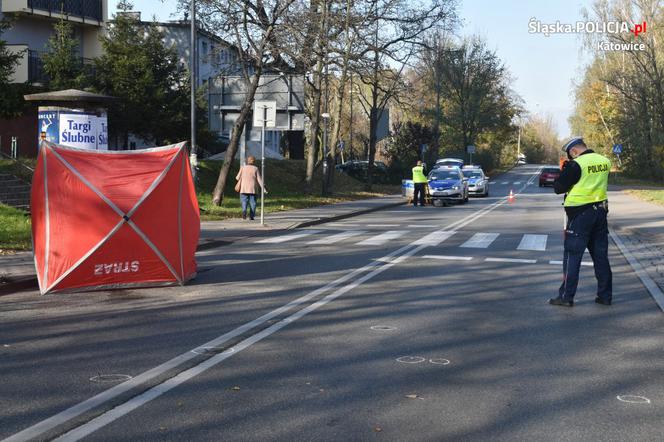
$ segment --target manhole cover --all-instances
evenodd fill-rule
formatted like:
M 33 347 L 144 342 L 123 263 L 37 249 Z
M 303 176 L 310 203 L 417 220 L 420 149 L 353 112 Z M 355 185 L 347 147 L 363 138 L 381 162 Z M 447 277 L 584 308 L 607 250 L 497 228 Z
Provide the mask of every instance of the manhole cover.
M 391 331 L 396 330 L 396 327 L 389 326 L 383 325 L 378 325 L 370 327 L 371 330 L 380 331 Z
M 190 351 L 196 354 L 203 355 L 211 355 L 223 353 L 225 352 L 230 353 L 234 352 L 236 350 L 232 347 L 230 348 L 220 347 L 199 347 Z
M 647 398 L 642 396 L 632 395 L 618 395 L 617 398 L 619 401 L 628 403 L 637 404 L 649 404 L 651 403 L 650 399 Z
M 104 375 L 99 375 L 91 377 L 90 380 L 91 382 L 104 383 L 111 383 L 124 382 L 133 378 L 129 375 L 119 374 L 106 374 Z
M 431 359 L 428 361 L 432 364 L 441 365 L 446 365 L 450 364 L 450 361 L 448 359 L 440 358 L 433 358 L 435 359 Z
M 425 358 L 417 356 L 403 356 L 403 357 L 396 358 L 397 362 L 404 363 L 413 364 L 420 363 L 425 361 Z

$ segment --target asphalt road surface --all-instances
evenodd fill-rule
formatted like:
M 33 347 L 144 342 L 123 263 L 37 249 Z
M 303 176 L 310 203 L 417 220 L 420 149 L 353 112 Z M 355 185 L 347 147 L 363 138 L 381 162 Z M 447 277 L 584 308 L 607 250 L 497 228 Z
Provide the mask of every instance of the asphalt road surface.
M 171 441 L 193 440 L 235 441 L 382 440 L 407 441 L 478 440 L 661 441 L 664 433 L 664 365 L 662 313 L 613 243 L 609 251 L 614 274 L 614 306 L 595 305 L 595 282 L 589 256 L 585 260 L 574 308 L 548 306 L 547 299 L 556 295 L 561 278 L 563 216 L 560 197 L 537 185 L 538 166 L 521 166 L 493 180 L 489 198 L 474 198 L 466 205 L 442 208 L 405 206 L 329 224 L 264 237 L 199 253 L 200 275 L 190 286 L 41 297 L 24 295 L 0 301 L 0 439 Z M 505 198 L 511 189 L 517 196 L 512 203 Z

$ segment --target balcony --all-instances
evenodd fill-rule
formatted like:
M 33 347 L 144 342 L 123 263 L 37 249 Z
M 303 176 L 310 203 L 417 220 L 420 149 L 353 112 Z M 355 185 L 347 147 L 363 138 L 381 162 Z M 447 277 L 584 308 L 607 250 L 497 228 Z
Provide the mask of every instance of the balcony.
M 44 69 L 44 65 L 42 57 L 43 52 L 28 50 L 28 82 L 35 84 L 39 84 L 43 85 L 48 83 L 49 79 L 48 75 Z M 96 74 L 94 63 L 94 60 L 80 57 L 82 58 L 77 58 L 78 65 L 88 77 L 94 78 Z
M 2 13 L 26 13 L 59 19 L 63 18 L 77 22 L 101 24 L 104 20 L 104 0 L 2 0 Z

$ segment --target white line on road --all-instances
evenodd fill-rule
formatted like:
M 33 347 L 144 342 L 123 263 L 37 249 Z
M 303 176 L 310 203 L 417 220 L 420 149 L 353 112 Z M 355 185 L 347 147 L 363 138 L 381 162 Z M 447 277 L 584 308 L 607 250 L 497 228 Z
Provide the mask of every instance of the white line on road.
M 438 225 L 434 225 L 418 224 L 411 224 L 406 226 L 408 227 L 406 228 L 434 228 L 438 227 Z
M 366 231 L 362 231 L 356 230 L 358 231 L 349 231 L 336 234 L 328 236 L 324 236 L 323 238 L 308 242 L 307 245 L 320 245 L 333 244 L 347 239 L 356 236 L 367 233 Z
M 661 310 L 664 311 L 664 293 L 648 274 L 647 272 L 624 244 L 620 237 L 613 229 L 609 229 L 609 233 L 614 242 L 644 285 Z
M 76 428 L 55 440 L 59 442 L 71 442 L 78 441 L 148 402 L 153 400 L 181 384 L 191 379 L 267 337 L 355 288 L 395 265 L 414 255 L 427 246 L 420 246 L 414 248 L 398 257 L 366 274 L 357 280 L 339 289 L 256 334 L 251 336 L 234 346 L 232 351 L 223 352 L 208 359 L 198 365 L 186 370 L 103 414 Z
M 484 260 L 487 262 L 496 262 L 517 263 L 523 263 L 532 264 L 537 263 L 537 260 L 529 259 L 506 258 L 495 258 L 489 257 Z
M 460 256 L 438 255 L 425 255 L 421 257 L 426 259 L 445 260 L 467 261 L 469 261 L 473 259 L 473 257 L 465 256 Z
M 506 181 L 499 184 L 504 185 L 510 184 L 508 183 L 510 182 Z
M 108 402 L 122 394 L 180 366 L 198 355 L 188 351 L 164 363 L 140 374 L 128 381 L 115 386 L 46 419 L 7 438 L 4 442 L 29 440 L 37 438 L 45 433 L 78 417 L 87 412 Z M 330 283 L 306 295 L 292 301 L 283 306 L 197 347 L 216 347 L 259 326 L 267 321 L 312 299 L 370 269 L 379 265 L 379 261 L 374 261 L 345 275 Z M 461 228 L 503 205 L 508 201 L 506 196 L 497 201 L 447 226 L 444 230 L 450 230 Z M 396 264 L 418 252 L 427 246 L 422 245 L 413 249 L 406 255 L 395 258 L 392 263 Z M 414 244 L 409 244 L 385 256 L 381 260 L 396 256 L 410 248 Z M 279 324 L 286 324 L 291 322 L 291 316 L 288 322 L 284 320 L 241 342 L 246 342 L 250 339 L 257 337 Z M 221 353 L 213 358 L 226 358 L 239 351 Z M 100 420 L 109 413 L 94 419 L 98 423 L 96 429 L 100 428 L 111 421 L 100 424 Z M 157 393 L 154 388 L 140 396 L 146 402 L 150 399 L 145 396 L 150 392 Z M 84 426 L 80 426 L 69 433 L 70 435 Z M 362 282 L 368 279 L 366 274 Z M 87 434 L 96 430 L 92 428 Z M 132 407 L 125 412 L 131 412 Z M 159 396 L 162 392 L 151 398 Z M 189 372 L 197 367 L 193 367 Z
M 548 264 L 555 265 L 563 265 L 563 261 L 553 260 L 552 260 L 548 262 L 550 263 Z M 595 265 L 591 262 L 583 261 L 585 262 L 581 262 L 581 265 L 584 266 L 591 266 Z
M 512 184 L 516 185 L 520 185 L 522 183 L 519 181 L 515 182 Z
M 459 247 L 466 248 L 488 248 L 491 243 L 499 236 L 499 233 L 476 233 L 468 240 Z
M 366 227 L 398 227 L 401 225 L 399 224 L 367 224 Z
M 456 233 L 456 231 L 435 231 L 423 237 L 414 242 L 414 245 L 426 245 L 434 247 L 438 245 Z
M 372 237 L 358 243 L 358 245 L 362 246 L 381 245 L 387 242 L 400 237 L 407 233 L 409 231 L 396 231 L 388 231 L 378 235 Z
M 293 240 L 316 234 L 321 232 L 321 230 L 305 230 L 305 231 L 278 236 L 257 241 L 257 243 L 264 244 L 275 244 L 282 243 Z
M 545 251 L 547 242 L 548 235 L 524 234 L 520 243 L 517 248 L 517 250 Z

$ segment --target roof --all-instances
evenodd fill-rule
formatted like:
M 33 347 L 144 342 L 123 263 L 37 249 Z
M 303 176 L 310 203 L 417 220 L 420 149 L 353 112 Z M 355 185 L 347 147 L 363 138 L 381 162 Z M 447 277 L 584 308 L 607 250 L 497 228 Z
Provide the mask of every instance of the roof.
M 27 101 L 56 102 L 74 102 L 97 103 L 103 103 L 117 100 L 116 97 L 79 90 L 73 89 L 64 90 L 26 95 L 23 97 Z

